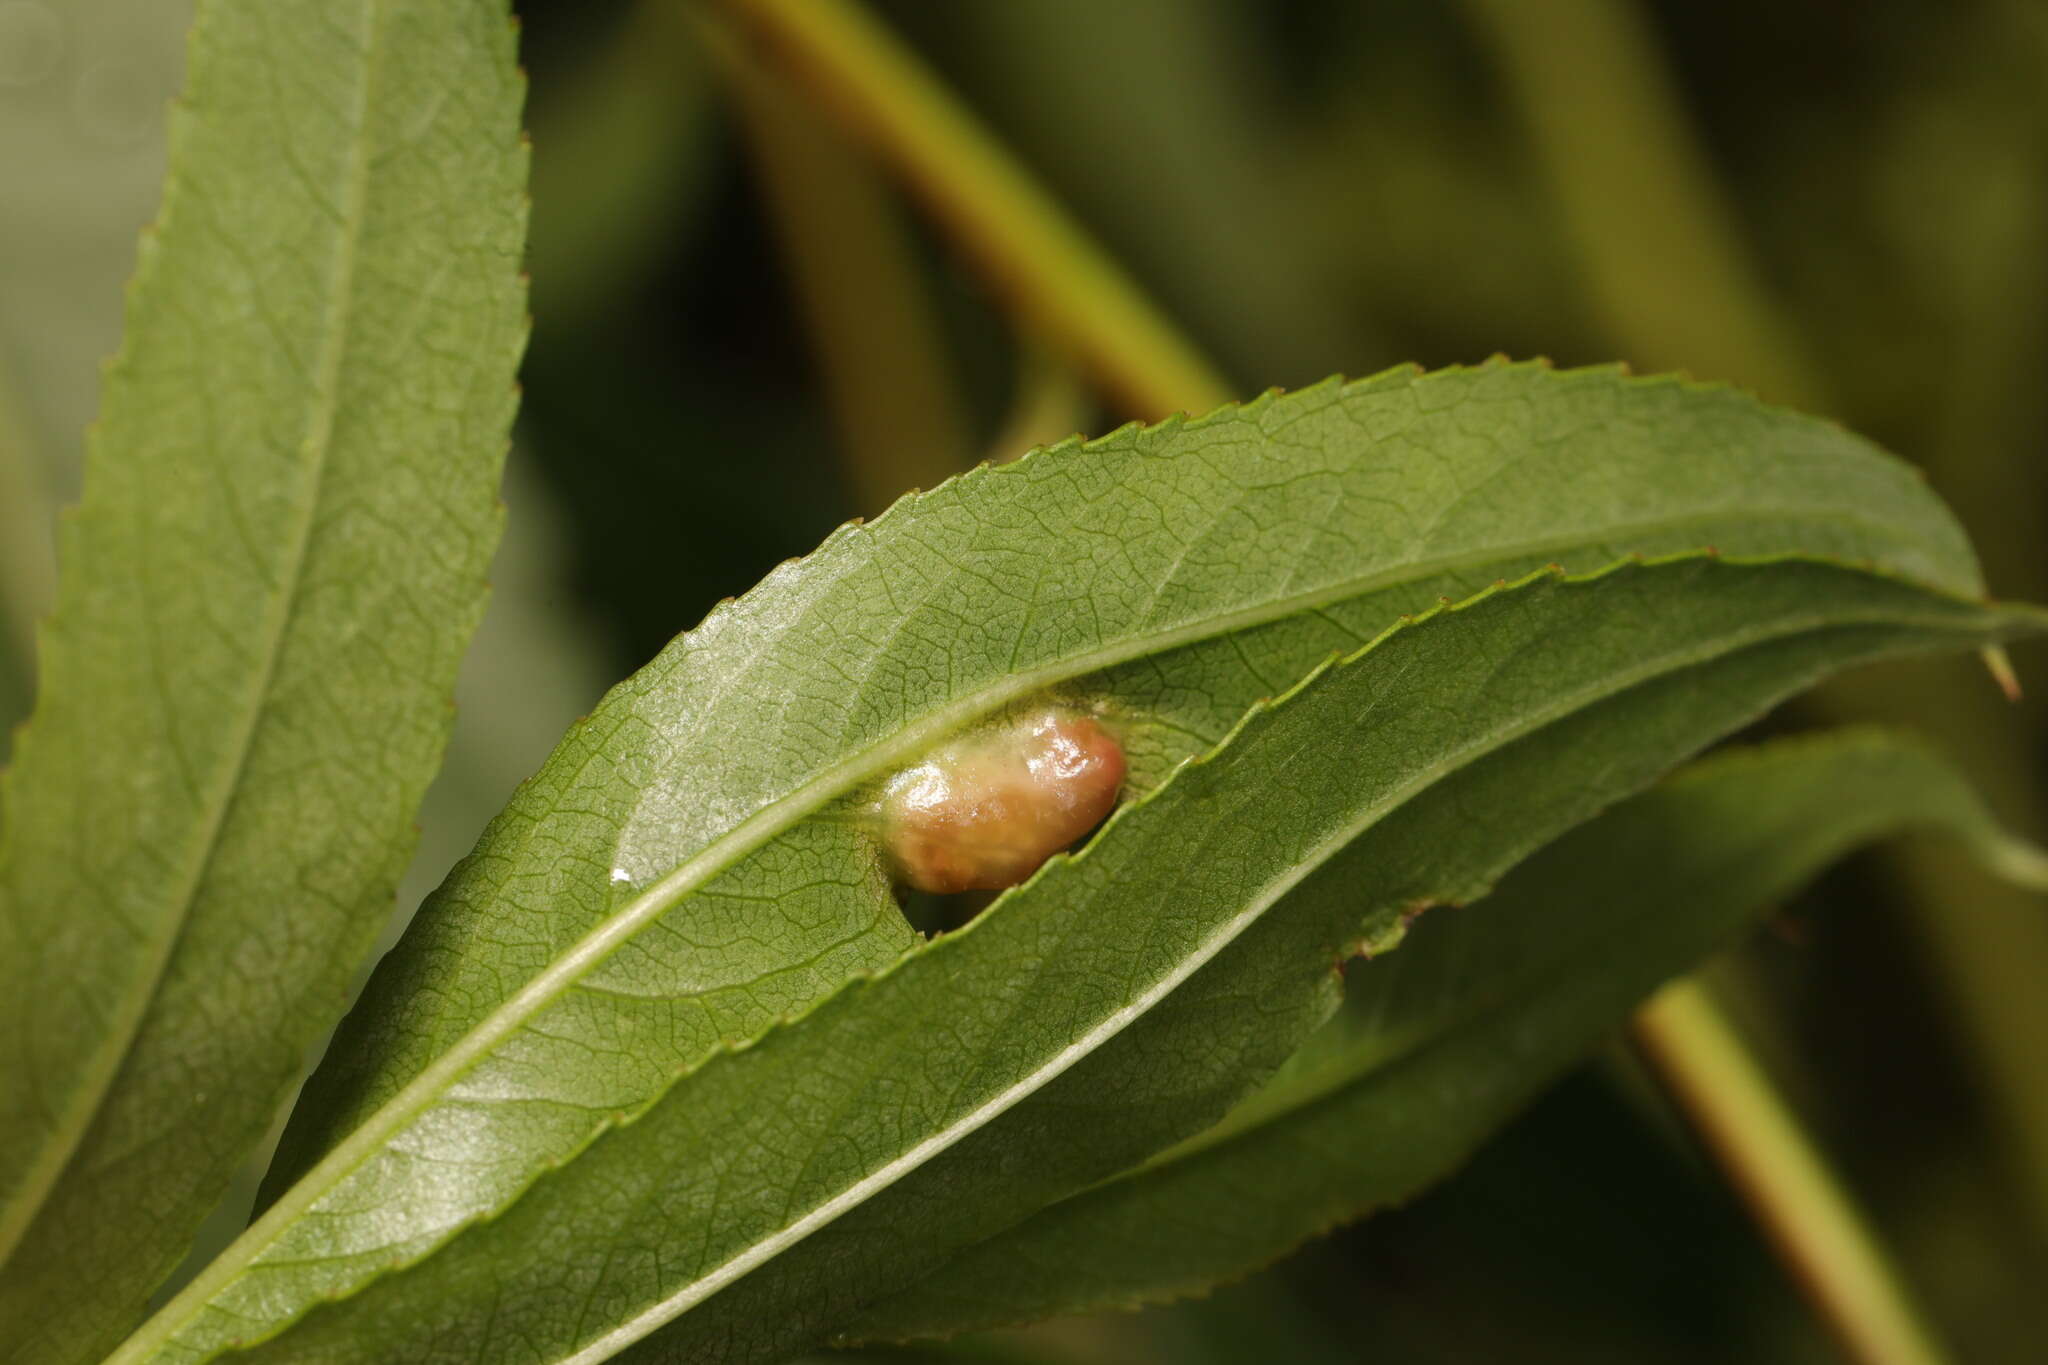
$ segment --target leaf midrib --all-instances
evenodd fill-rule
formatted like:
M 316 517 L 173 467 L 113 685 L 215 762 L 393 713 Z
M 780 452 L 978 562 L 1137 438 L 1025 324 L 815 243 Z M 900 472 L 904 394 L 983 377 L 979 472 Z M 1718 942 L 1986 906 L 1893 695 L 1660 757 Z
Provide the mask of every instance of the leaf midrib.
M 189 925 L 191 913 L 214 862 L 275 683 L 284 640 L 298 600 L 329 463 L 339 399 L 339 377 L 348 346 L 357 258 L 367 205 L 369 108 L 379 69 L 385 0 L 363 0 L 368 32 L 352 125 L 352 140 L 334 260 L 330 268 L 323 343 L 313 371 L 313 395 L 301 448 L 306 457 L 308 496 L 300 501 L 282 576 L 271 594 L 261 633 L 261 666 L 253 675 L 229 763 L 222 765 L 187 872 L 174 892 L 175 919 L 146 960 L 136 988 L 122 1001 L 104 1042 L 84 1068 L 84 1081 L 17 1193 L 0 1215 L 0 1265 L 9 1259 L 83 1141 L 140 1033 L 141 1025 Z

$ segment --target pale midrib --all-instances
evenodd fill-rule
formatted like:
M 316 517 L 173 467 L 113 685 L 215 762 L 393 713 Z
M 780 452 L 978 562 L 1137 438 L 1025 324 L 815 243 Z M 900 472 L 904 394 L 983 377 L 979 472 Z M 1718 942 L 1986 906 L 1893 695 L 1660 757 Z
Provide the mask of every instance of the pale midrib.
M 232 745 L 233 758 L 222 767 L 194 845 L 191 862 L 170 903 L 177 908 L 176 917 L 142 965 L 135 990 L 126 997 L 74 1093 L 76 1097 L 24 1181 L 21 1194 L 0 1213 L 0 1264 L 12 1255 L 78 1149 L 135 1043 L 218 852 L 235 792 L 241 784 L 276 676 L 284 640 L 300 590 L 332 446 L 340 374 L 352 308 L 351 293 L 367 196 L 367 125 L 384 0 L 365 0 L 369 35 L 355 110 L 354 135 L 334 263 L 331 268 L 326 337 L 316 364 L 303 448 L 310 454 L 309 494 L 292 529 L 283 575 L 267 609 L 261 639 L 261 657 Z
M 967 722 L 1062 681 L 1167 650 L 1340 603 L 1379 588 L 1499 561 L 1551 554 L 1631 536 L 1653 535 L 1739 515 L 1745 519 L 1874 524 L 1839 510 L 1741 508 L 1655 519 L 1415 561 L 1127 641 L 1009 677 L 936 710 L 890 739 L 836 765 L 747 818 L 640 893 L 556 960 L 434 1060 L 283 1193 L 246 1231 L 104 1363 L 124 1365 L 173 1337 L 295 1220 L 340 1183 L 505 1039 L 645 926 L 733 863 L 834 799 L 908 760 Z M 433 1247 L 379 1269 L 380 1275 L 412 1263 Z M 438 1248 L 473 1217 L 434 1240 Z
M 1255 895 L 1242 910 L 1131 1002 L 1105 1016 L 1100 1023 L 1020 1080 L 799 1218 L 574 1353 L 559 1358 L 559 1365 L 594 1365 L 646 1336 L 915 1170 L 1044 1087 L 1146 1013 L 1235 940 L 1281 898 L 1387 814 L 1469 764 L 1564 717 L 1650 681 L 1765 642 L 1821 627 L 1855 623 L 1817 615 L 1725 637 L 1689 649 L 1675 650 L 1647 664 L 1607 676 L 1462 746 L 1371 804 Z

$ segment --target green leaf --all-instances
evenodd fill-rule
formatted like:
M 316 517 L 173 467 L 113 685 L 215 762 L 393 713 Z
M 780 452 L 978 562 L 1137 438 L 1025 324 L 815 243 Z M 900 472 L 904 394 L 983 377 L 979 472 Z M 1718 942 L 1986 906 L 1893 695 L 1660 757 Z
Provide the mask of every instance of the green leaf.
M 1230 742 L 1121 812 L 1080 857 L 1056 860 L 963 931 L 932 942 L 751 1044 L 677 1069 L 654 1104 L 612 1122 L 490 1220 L 471 1220 L 429 1244 L 384 1244 L 382 1266 L 348 1240 L 361 1225 L 316 1182 L 292 1191 L 116 1359 L 195 1360 L 287 1327 L 257 1358 L 405 1360 L 446 1348 L 493 1360 L 599 1360 L 669 1322 L 649 1359 L 766 1360 L 803 1346 L 948 1254 L 1211 1123 L 1291 1052 L 1335 1003 L 1334 963 L 1362 939 L 1386 944 L 1418 902 L 1470 899 L 1519 857 L 1829 668 L 1905 649 L 1964 646 L 2043 625 L 2040 617 L 1996 609 L 1857 570 L 1797 560 L 1741 565 L 1695 556 L 1566 582 L 1550 574 L 1401 629 L 1241 724 Z M 394 1180 L 336 1186 L 393 1227 L 432 1233 L 446 1187 Z M 384 1153 L 355 1134 L 327 1161 L 371 1172 Z M 475 1125 L 428 1148 L 453 1160 L 488 1154 Z
M 1714 545 L 1756 555 L 1800 548 L 1874 561 L 1964 594 L 1981 588 L 1963 535 L 1909 469 L 1832 425 L 1768 409 L 1728 391 L 1523 365 L 1421 376 L 1404 370 L 1060 447 L 905 501 L 871 527 L 844 530 L 679 641 L 615 692 L 568 738 L 426 908 L 379 974 L 295 1114 L 267 1191 L 272 1198 L 353 1130 L 359 1141 L 298 1195 L 305 1207 L 403 1183 L 433 1131 L 473 1133 L 489 1150 L 441 1206 L 400 1228 L 378 1217 L 333 1235 L 370 1269 L 407 1256 L 504 1199 L 721 1040 L 742 1038 L 905 949 L 911 937 L 879 884 L 866 838 L 817 817 L 950 731 L 1025 697 L 1077 687 L 1128 714 L 1127 743 L 1141 785 L 1226 732 L 1248 707 L 1408 613 L 1556 560 L 1584 572 L 1624 556 Z
M 2048 857 L 2005 836 L 1954 767 L 1912 739 L 1880 731 L 1845 731 L 1737 750 L 1703 761 L 1559 839 L 1511 871 L 1482 903 L 1424 915 L 1399 952 L 1347 970 L 1345 1008 L 1268 1084 L 1210 1130 L 967 1251 L 930 1278 L 870 1309 L 842 1335 L 854 1340 L 936 1336 L 1064 1314 L 1155 1303 L 1200 1292 L 1266 1264 L 1312 1235 L 1405 1198 L 1457 1168 L 1492 1130 L 1593 1046 L 1641 997 L 1694 963 L 1847 849 L 1909 826 L 1943 826 L 1968 842 L 1987 865 L 2022 883 L 2048 889 Z
M 861 823 L 840 818 L 872 784 L 943 736 L 1014 703 L 1051 693 L 1099 704 L 1118 719 L 1140 788 L 1224 735 L 1249 706 L 1417 609 L 1555 561 L 1586 571 L 1625 556 L 1715 545 L 1745 555 L 1804 548 L 1875 562 L 1963 594 L 1980 590 L 1963 535 L 1909 469 L 1835 426 L 1763 407 L 1736 393 L 1602 372 L 1497 365 L 1428 375 L 1402 370 L 1055 448 L 907 499 L 871 526 L 848 528 L 710 618 L 606 698 L 514 800 L 386 959 L 299 1105 L 268 1186 L 276 1205 L 144 1335 L 214 1344 L 273 1331 L 313 1298 L 342 1295 L 492 1213 L 726 1041 L 744 1039 L 902 953 L 911 941 Z M 218 1294 L 233 1314 L 199 1307 Z
M 525 164 L 513 36 L 502 0 L 210 0 L 200 6 L 161 220 L 144 242 L 122 350 L 107 375 L 82 504 L 63 526 L 60 604 L 42 634 L 42 696 L 7 777 L 0 868 L 0 1150 L 0 1334 L 16 1362 L 88 1360 L 121 1337 L 268 1123 L 384 920 L 415 835 L 410 823 L 445 743 L 455 666 L 481 609 L 524 325 L 520 262 Z

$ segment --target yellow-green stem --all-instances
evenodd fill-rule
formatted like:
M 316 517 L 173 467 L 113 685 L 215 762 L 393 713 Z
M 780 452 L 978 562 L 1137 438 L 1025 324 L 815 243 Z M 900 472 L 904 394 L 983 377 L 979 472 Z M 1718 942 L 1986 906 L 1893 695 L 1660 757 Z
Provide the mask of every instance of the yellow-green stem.
M 1792 327 L 1784 320 L 1748 260 L 1733 214 L 1718 193 L 1640 16 L 1629 0 L 1466 0 L 1466 10 L 1498 66 L 1573 243 L 1582 276 L 1608 329 L 1638 367 L 1686 370 L 1704 379 L 1725 379 L 1749 385 L 1775 400 L 1824 411 L 1828 400 Z
M 721 24 L 707 19 L 703 36 L 734 94 L 788 272 L 806 321 L 846 457 L 849 480 L 863 515 L 874 516 L 911 488 L 929 488 L 966 466 L 970 450 L 957 384 L 897 203 L 864 154 L 795 94 L 782 73 L 763 64 Z
M 638 0 L 605 43 L 553 87 L 538 88 L 529 115 L 533 144 L 531 221 L 529 231 L 532 309 L 543 344 L 554 334 L 597 324 L 622 292 L 647 274 L 655 257 L 684 248 L 714 170 L 710 80 L 688 16 L 668 0 Z
M 1668 986 L 1637 1013 L 1637 1041 L 1850 1359 L 1862 1365 L 1939 1365 L 1947 1359 L 1884 1256 L 1873 1233 L 1706 988 L 1688 980 Z
M 850 0 L 727 0 L 728 7 L 892 165 L 1035 331 L 1066 352 L 1130 415 L 1153 420 L 1176 411 L 1202 412 L 1231 400 L 1231 390 L 1144 294 L 905 46 Z

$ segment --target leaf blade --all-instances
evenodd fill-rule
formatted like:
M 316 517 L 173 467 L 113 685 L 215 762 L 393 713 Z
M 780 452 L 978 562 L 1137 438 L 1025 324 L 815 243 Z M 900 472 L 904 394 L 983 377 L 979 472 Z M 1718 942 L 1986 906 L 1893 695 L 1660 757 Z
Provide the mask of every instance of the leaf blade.
M 524 319 L 518 268 L 524 165 L 510 35 L 502 8 L 473 4 L 442 21 L 382 0 L 340 6 L 216 0 L 201 8 L 161 224 L 144 242 L 123 349 L 109 372 L 82 506 L 64 527 L 66 581 L 44 641 L 44 697 L 9 774 L 4 878 L 7 971 L 27 984 L 0 1019 L 12 1082 L 0 1102 L 0 1244 L 13 1253 L 0 1292 L 0 1329 L 33 1359 L 78 1359 L 119 1334 L 263 1128 L 306 1049 L 333 1020 L 355 961 L 376 934 L 414 835 L 408 825 L 444 742 L 455 661 L 480 611 Z M 441 79 L 472 79 L 473 100 L 447 104 Z M 93 1295 L 53 1290 L 89 1272 Z

